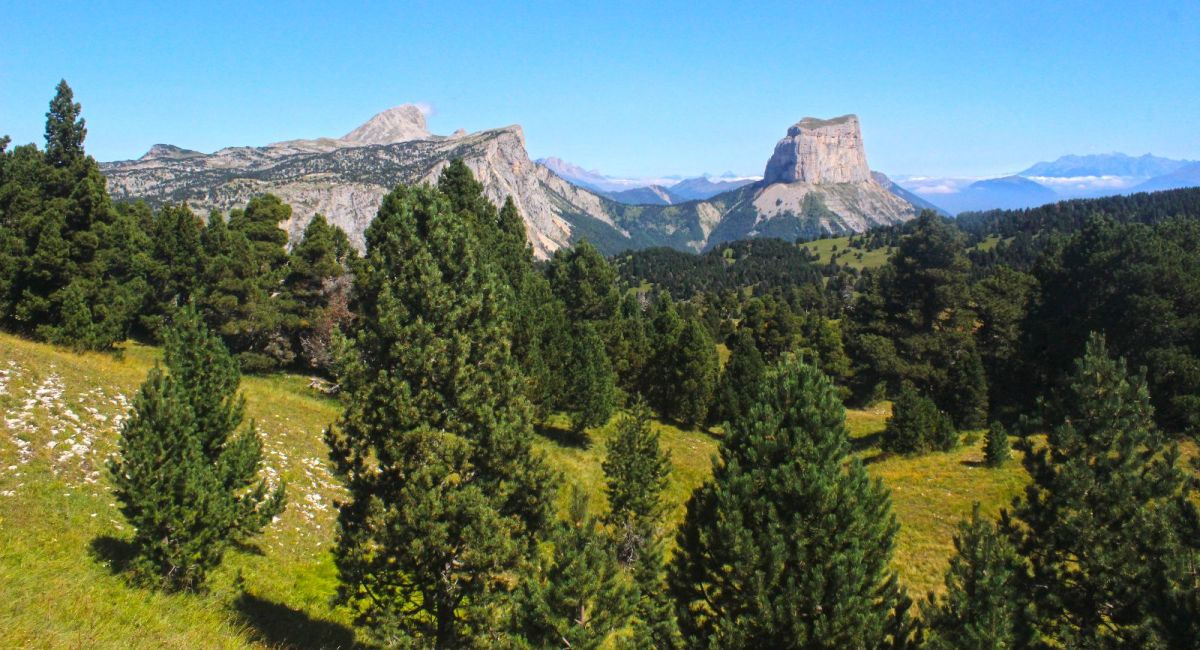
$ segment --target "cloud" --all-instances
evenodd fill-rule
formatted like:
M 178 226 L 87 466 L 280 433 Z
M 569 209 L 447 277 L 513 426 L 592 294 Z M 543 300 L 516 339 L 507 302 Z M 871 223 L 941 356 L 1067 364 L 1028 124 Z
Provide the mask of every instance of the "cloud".
M 436 108 L 431 102 L 415 102 L 413 105 L 417 107 L 426 118 L 429 118 L 436 115 Z
M 921 195 L 939 195 L 954 194 L 960 191 L 966 186 L 979 179 L 973 178 L 940 178 L 924 176 L 912 176 L 910 177 L 898 177 L 894 179 L 901 187 Z
M 1028 178 L 1039 183 L 1059 190 L 1068 189 L 1081 190 L 1079 191 L 1096 190 L 1125 189 L 1145 180 L 1145 178 L 1109 175 L 1099 176 L 1055 177 L 1032 176 Z

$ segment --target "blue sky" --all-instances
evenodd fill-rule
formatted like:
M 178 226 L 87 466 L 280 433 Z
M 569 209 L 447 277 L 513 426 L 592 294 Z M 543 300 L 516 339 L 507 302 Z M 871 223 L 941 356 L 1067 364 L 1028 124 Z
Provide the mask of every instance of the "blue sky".
M 871 167 L 892 174 L 987 175 L 1011 172 L 1058 155 L 1112 152 L 1200 158 L 1200 2 L 702 3 L 639 2 L 337 3 L 79 3 L 0 0 L 0 130 L 19 143 L 42 141 L 44 113 L 59 77 L 72 84 L 89 124 L 88 151 L 101 160 L 135 158 L 157 142 L 205 151 L 295 138 L 342 135 L 385 107 L 423 101 L 435 109 L 429 125 L 436 134 L 522 123 L 531 156 L 556 156 L 615 175 L 758 173 L 787 127 L 804 116 L 860 115 Z

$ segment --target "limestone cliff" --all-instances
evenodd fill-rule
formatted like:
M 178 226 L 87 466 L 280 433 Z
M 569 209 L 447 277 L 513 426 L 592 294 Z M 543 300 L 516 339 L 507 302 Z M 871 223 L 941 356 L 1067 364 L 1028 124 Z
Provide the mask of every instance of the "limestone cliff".
M 858 119 L 854 114 L 828 120 L 806 117 L 788 129 L 787 136 L 778 142 L 764 172 L 764 184 L 805 182 L 813 184 L 834 183 L 861 183 L 871 180 L 871 173 L 868 167 Z
M 537 256 L 544 257 L 573 241 L 573 221 L 587 220 L 617 240 L 629 235 L 614 225 L 599 197 L 566 182 L 529 160 L 521 127 L 515 126 L 447 137 L 431 135 L 426 129 L 424 117 L 415 106 L 403 106 L 383 112 L 340 139 L 293 140 L 260 147 L 234 147 L 207 155 L 159 144 L 139 160 L 102 164 L 111 192 L 116 200 L 143 199 L 153 205 L 183 201 L 202 214 L 215 210 L 222 212 L 245 205 L 253 195 L 272 192 L 293 206 L 293 217 L 286 227 L 293 242 L 298 238 L 313 215 L 320 213 L 345 230 L 355 244 L 361 248 L 366 227 L 374 217 L 384 196 L 397 185 L 435 181 L 443 168 L 454 158 L 462 158 L 484 185 L 486 196 L 498 205 L 511 195 L 525 220 L 528 234 Z

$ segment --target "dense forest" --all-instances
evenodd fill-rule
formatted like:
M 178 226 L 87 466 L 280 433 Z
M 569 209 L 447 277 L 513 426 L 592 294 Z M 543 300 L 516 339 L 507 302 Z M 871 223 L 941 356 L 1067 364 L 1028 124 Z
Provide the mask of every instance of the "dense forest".
M 449 163 L 434 186 L 398 187 L 385 198 L 360 251 L 319 215 L 290 246 L 283 228 L 292 208 L 267 194 L 228 214 L 195 215 L 186 205 L 113 204 L 95 161 L 85 153 L 82 110 L 63 81 L 47 112 L 45 148 L 0 141 L 0 325 L 10 332 L 80 350 L 120 351 L 131 338 L 164 346 L 165 355 L 136 396 L 107 476 L 133 531 L 130 582 L 151 590 L 198 591 L 227 552 L 262 532 L 287 503 L 286 486 L 271 487 L 259 476 L 264 447 L 237 391 L 241 375 L 289 370 L 321 376 L 344 407 L 323 435 L 348 499 L 339 504 L 335 549 L 339 603 L 349 608 L 363 638 L 386 647 L 1195 648 L 1200 641 L 1200 527 L 1196 471 L 1181 459 L 1179 441 L 1200 436 L 1200 190 L 1179 190 L 945 219 L 929 211 L 906 225 L 852 237 L 854 249 L 895 249 L 882 268 L 861 270 L 815 258 L 792 242 L 769 239 L 728 243 L 700 256 L 656 248 L 607 259 L 585 241 L 537 262 L 512 201 L 496 208 L 461 160 Z M 1032 482 L 997 520 L 975 512 L 961 523 L 941 595 L 908 594 L 891 566 L 898 526 L 887 489 L 852 455 L 844 404 L 893 403 L 881 446 L 890 454 L 917 455 L 953 448 L 986 429 L 987 466 L 1004 465 L 1015 445 Z M 535 428 L 564 413 L 573 437 L 616 419 L 603 465 L 606 508 L 588 502 L 531 446 Z M 671 465 L 649 423 L 655 417 L 719 437 L 712 476 L 691 494 L 679 529 L 666 525 L 663 491 Z M 1000 241 L 987 252 L 973 246 L 989 237 Z

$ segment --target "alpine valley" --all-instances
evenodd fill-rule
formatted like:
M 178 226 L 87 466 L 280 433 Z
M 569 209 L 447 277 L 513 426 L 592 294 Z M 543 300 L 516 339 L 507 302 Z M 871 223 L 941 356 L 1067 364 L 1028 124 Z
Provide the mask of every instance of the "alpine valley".
M 285 226 L 294 243 L 315 214 L 321 214 L 347 232 L 352 242 L 361 249 L 366 227 L 377 212 L 383 197 L 398 184 L 433 183 L 450 161 L 460 157 L 483 184 L 486 196 L 498 205 L 511 196 L 525 221 L 527 235 L 537 257 L 545 258 L 560 248 L 585 238 L 606 253 L 660 246 L 700 252 L 722 243 L 753 237 L 809 238 L 831 234 L 848 234 L 911 220 L 926 204 L 868 167 L 857 116 L 848 115 L 829 120 L 805 118 L 788 129 L 768 160 L 762 180 L 688 179 L 675 193 L 659 188 L 631 188 L 637 195 L 603 190 L 585 181 L 565 178 L 562 161 L 533 162 L 528 155 L 520 125 L 444 136 L 430 134 L 423 114 L 415 105 L 403 105 L 380 113 L 342 137 L 286 141 L 259 147 L 230 147 L 208 154 L 157 144 L 139 159 L 101 164 L 115 200 L 143 200 L 155 207 L 170 203 L 187 203 L 193 210 L 227 212 L 261 193 L 275 193 L 294 210 Z

